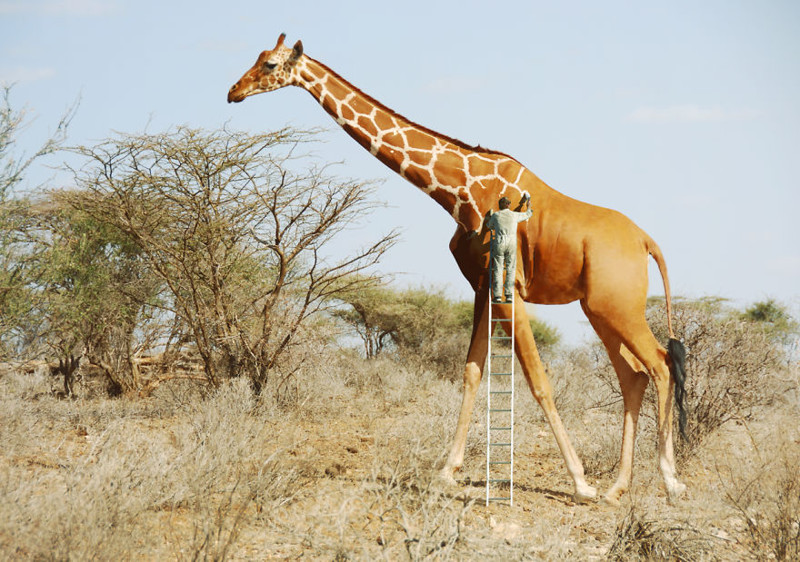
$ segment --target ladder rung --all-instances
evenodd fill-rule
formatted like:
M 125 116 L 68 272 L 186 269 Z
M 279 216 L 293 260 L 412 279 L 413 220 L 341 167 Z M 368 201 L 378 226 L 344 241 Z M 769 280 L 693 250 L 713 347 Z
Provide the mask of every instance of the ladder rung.
M 513 444 L 509 443 L 489 443 L 489 446 L 498 446 L 509 447 Z
M 512 499 L 509 497 L 492 497 L 488 498 L 488 501 L 509 501 Z
M 510 340 L 513 339 L 509 336 L 492 336 L 491 339 L 494 340 Z
M 510 391 L 490 391 L 491 394 L 495 394 L 508 395 L 512 394 L 512 391 L 508 390 Z
M 509 431 L 513 428 L 509 427 L 490 427 L 489 430 L 492 431 Z
M 493 412 L 510 412 L 513 410 L 509 409 L 491 409 L 488 411 Z
M 510 318 L 506 319 L 498 318 L 493 318 L 492 321 L 495 322 L 510 322 L 514 320 Z
M 509 358 L 513 356 L 510 354 L 492 354 L 491 357 L 494 358 Z
M 491 375 L 489 376 L 511 376 L 512 374 L 513 373 L 503 372 L 494 372 L 489 374 Z
M 494 465 L 509 465 L 512 463 L 509 461 L 491 461 L 487 464 Z

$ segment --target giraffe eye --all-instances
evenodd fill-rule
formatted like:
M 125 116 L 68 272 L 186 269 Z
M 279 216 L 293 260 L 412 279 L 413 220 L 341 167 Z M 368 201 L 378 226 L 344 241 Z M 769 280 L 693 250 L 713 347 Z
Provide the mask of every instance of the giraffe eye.
M 268 61 L 263 63 L 263 67 L 265 71 L 270 71 L 274 70 L 277 66 L 277 64 L 276 63 L 268 62 Z

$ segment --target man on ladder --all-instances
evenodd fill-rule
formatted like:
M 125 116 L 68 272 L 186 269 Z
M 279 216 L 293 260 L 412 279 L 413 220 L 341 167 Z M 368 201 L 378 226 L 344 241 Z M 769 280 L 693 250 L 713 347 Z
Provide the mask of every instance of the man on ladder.
M 496 303 L 501 303 L 501 285 L 503 281 L 503 271 L 505 270 L 504 296 L 507 302 L 511 302 L 513 298 L 516 265 L 517 229 L 517 224 L 526 220 L 532 216 L 529 193 L 525 192 L 516 212 L 509 209 L 511 202 L 507 197 L 502 197 L 499 201 L 499 211 L 490 214 L 486 223 L 487 228 L 493 231 L 491 246 L 491 258 L 492 300 Z M 527 212 L 519 212 L 526 204 Z
M 492 231 L 490 261 L 490 274 L 491 290 L 489 310 L 487 401 L 486 504 L 492 501 L 507 501 L 513 506 L 514 414 L 514 355 L 515 351 L 514 332 L 515 305 L 514 300 L 514 290 L 516 259 L 517 224 L 526 220 L 532 215 L 529 193 L 525 192 L 516 211 L 509 210 L 510 202 L 505 196 L 499 200 L 499 212 L 489 214 L 486 220 L 486 227 Z M 505 270 L 504 294 L 510 307 L 510 315 L 506 313 L 497 322 L 506 324 L 505 335 L 495 335 L 494 303 L 506 308 L 501 299 L 501 287 Z M 507 488 L 507 493 L 493 494 L 493 489 L 497 490 Z M 527 212 L 519 212 L 526 203 L 528 207 Z

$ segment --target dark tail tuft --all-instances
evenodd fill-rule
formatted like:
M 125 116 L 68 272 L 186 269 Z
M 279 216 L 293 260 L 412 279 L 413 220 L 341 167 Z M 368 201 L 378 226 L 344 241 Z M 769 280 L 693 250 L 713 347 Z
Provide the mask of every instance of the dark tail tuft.
M 675 383 L 674 391 L 675 403 L 678 414 L 679 430 L 682 437 L 685 441 L 689 441 L 686 434 L 687 416 L 685 400 L 686 391 L 685 387 L 686 377 L 686 351 L 684 346 L 678 339 L 670 338 L 668 342 L 667 350 L 671 360 L 671 364 L 670 371 Z

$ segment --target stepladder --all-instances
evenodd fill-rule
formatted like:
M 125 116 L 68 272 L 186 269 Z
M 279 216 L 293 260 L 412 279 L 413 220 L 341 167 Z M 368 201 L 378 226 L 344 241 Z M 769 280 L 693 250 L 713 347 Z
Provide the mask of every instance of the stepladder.
M 513 506 L 514 448 L 514 382 L 515 360 L 515 298 L 511 297 L 510 302 L 493 303 L 491 287 L 489 295 L 487 374 L 486 449 L 486 504 L 493 502 L 506 502 Z M 491 286 L 491 259 L 490 261 L 490 288 Z

